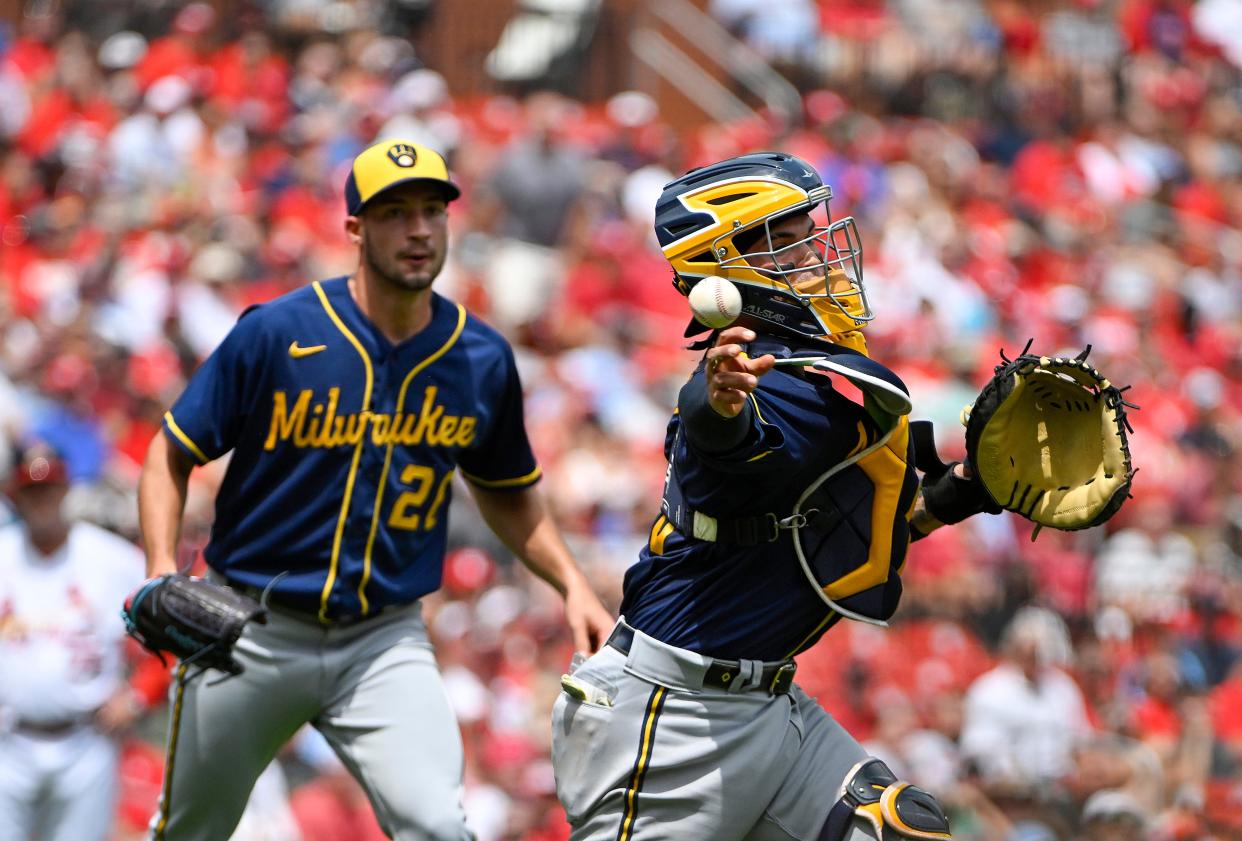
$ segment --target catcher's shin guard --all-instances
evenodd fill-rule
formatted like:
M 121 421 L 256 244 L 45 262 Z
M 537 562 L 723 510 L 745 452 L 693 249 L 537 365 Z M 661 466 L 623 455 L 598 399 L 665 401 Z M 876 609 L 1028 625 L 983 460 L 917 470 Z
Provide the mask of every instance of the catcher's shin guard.
M 847 776 L 838 800 L 831 809 L 817 841 L 844 841 L 852 828 L 860 824 L 870 825 L 880 841 L 901 841 L 905 839 L 934 839 L 938 841 L 951 838 L 948 819 L 937 801 L 929 793 L 906 782 L 898 780 L 880 759 L 870 758 L 858 763 Z

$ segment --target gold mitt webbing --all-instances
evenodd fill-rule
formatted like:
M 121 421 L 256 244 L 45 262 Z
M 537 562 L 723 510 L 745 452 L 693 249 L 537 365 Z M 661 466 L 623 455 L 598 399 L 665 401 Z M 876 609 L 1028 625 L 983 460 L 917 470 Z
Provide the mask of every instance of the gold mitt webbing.
M 1014 361 L 1004 357 L 972 406 L 963 410 L 968 457 L 976 474 L 995 503 L 1038 524 L 1066 531 L 1092 527 L 1110 519 L 1128 498 L 1134 472 L 1126 433 L 1132 432 L 1125 408 L 1138 408 L 1123 399 L 1122 392 L 1086 361 L 1090 346 L 1075 358 L 1037 356 L 1029 353 L 1030 343 Z

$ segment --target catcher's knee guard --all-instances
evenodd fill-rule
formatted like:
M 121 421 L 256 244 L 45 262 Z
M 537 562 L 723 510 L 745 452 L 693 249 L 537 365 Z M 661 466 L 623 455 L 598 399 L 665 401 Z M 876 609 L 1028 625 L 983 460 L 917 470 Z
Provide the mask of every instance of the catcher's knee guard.
M 948 820 L 939 803 L 927 792 L 906 782 L 898 780 L 880 759 L 869 758 L 856 765 L 847 776 L 838 801 L 830 811 L 818 841 L 843 841 L 851 828 L 860 822 L 871 825 L 880 841 L 899 841 L 903 839 L 935 839 L 939 841 L 951 838 Z

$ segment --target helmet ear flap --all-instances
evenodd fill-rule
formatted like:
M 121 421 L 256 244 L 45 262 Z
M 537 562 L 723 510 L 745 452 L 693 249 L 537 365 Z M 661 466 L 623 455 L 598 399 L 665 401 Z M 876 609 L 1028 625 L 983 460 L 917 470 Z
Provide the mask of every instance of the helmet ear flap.
M 691 286 L 678 274 L 674 271 L 672 278 L 672 284 L 674 287 L 683 297 L 688 296 L 691 290 Z

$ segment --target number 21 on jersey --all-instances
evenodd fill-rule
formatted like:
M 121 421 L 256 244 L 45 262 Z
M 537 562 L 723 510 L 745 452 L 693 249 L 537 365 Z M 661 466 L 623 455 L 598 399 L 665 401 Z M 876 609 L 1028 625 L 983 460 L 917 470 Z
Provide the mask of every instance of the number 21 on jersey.
M 427 465 L 410 464 L 401 469 L 400 482 L 411 487 L 402 493 L 394 501 L 387 523 L 390 528 L 414 531 L 419 530 L 430 531 L 436 527 L 440 510 L 445 500 L 448 488 L 455 472 L 451 469 L 437 481 L 435 469 Z M 429 507 L 424 508 L 434 487 L 435 493 Z

